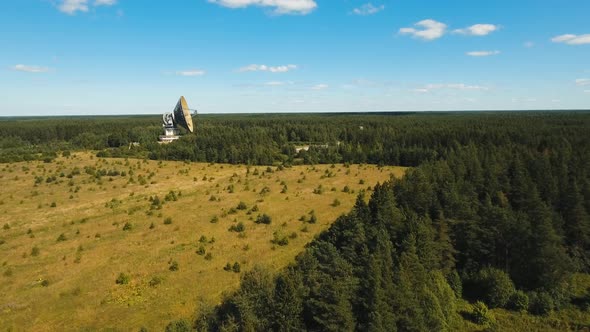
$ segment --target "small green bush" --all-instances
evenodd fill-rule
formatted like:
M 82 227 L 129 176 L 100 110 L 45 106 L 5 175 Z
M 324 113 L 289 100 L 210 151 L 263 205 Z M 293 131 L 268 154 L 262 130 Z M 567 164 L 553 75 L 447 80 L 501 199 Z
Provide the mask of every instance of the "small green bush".
M 261 214 L 263 215 L 258 215 L 258 216 L 255 221 L 255 223 L 260 224 L 271 224 L 272 220 L 272 218 L 266 214 Z
M 56 241 L 58 242 L 62 242 L 67 240 L 67 238 L 64 233 L 63 233 L 59 235 Z
M 40 253 L 40 249 L 36 246 L 34 246 L 31 251 L 31 256 L 37 257 Z
M 161 284 L 163 280 L 161 277 L 157 276 L 153 276 L 149 282 L 149 284 L 151 287 L 155 287 Z
M 549 293 L 543 292 L 531 292 L 529 295 L 529 313 L 536 315 L 548 315 L 554 308 L 554 303 L 553 299 Z
M 239 203 L 236 208 L 238 209 L 236 210 L 246 210 L 247 208 L 247 206 L 245 202 L 242 201 L 240 202 Z
M 206 251 L 204 246 L 200 246 L 196 251 L 197 254 L 203 256 L 201 255 L 205 255 Z
M 172 224 L 172 218 L 170 217 L 166 217 L 168 218 L 165 218 L 163 223 L 166 225 L 168 225 Z
M 485 303 L 481 302 L 482 301 L 477 301 L 473 306 L 473 310 L 471 314 L 472 317 L 474 322 L 478 324 L 486 326 L 491 324 L 494 321 L 492 313 L 489 310 Z
M 212 260 L 213 257 L 211 253 L 207 253 L 204 258 L 209 261 Z
M 130 222 L 126 222 L 122 229 L 124 230 L 122 231 L 127 231 L 132 230 L 133 227 L 131 223 Z
M 520 312 L 527 311 L 529 306 L 529 298 L 527 294 L 522 291 L 518 290 L 513 293 L 513 294 L 510 299 L 509 304 L 510 309 Z
M 236 225 L 232 225 L 229 229 L 229 231 L 233 232 L 237 232 L 240 233 L 245 231 L 245 226 L 242 222 L 238 222 Z
M 192 329 L 191 324 L 187 321 L 183 319 L 171 322 L 166 326 L 165 331 L 166 332 L 188 332 L 192 331 Z
M 178 271 L 179 269 L 179 265 L 177 261 L 173 261 L 170 263 L 169 270 L 172 271 Z
M 240 272 L 241 268 L 239 263 L 237 262 L 235 262 L 232 267 L 233 272 L 238 273 Z
M 130 281 L 130 276 L 124 273 L 120 273 L 116 280 L 116 284 L 124 285 L 129 283 Z

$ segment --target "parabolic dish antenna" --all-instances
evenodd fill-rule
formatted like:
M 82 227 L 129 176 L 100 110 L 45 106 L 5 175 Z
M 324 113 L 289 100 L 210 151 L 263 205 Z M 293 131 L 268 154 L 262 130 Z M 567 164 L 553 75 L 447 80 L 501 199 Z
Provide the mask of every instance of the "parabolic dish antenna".
M 177 126 L 183 127 L 191 133 L 194 133 L 194 128 L 193 121 L 191 115 L 191 111 L 189 108 L 185 98 L 181 96 L 174 109 L 172 113 L 164 113 L 163 117 L 163 121 L 164 135 L 159 136 L 162 143 L 167 143 L 171 142 L 180 138 L 180 131 Z

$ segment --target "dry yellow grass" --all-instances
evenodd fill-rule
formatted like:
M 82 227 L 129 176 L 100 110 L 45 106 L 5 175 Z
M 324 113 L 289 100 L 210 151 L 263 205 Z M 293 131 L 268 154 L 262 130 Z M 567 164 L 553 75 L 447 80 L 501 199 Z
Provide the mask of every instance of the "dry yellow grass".
M 237 288 L 240 274 L 222 269 L 228 263 L 240 262 L 242 273 L 258 264 L 273 270 L 282 268 L 291 262 L 309 241 L 342 214 L 350 210 L 360 190 L 404 173 L 404 168 L 353 165 L 348 168 L 343 165 L 299 166 L 266 173 L 266 167 L 248 166 L 97 158 L 88 153 L 77 153 L 68 158 L 60 158 L 52 163 L 32 162 L 0 165 L 0 326 L 17 330 L 51 331 L 56 330 L 136 330 L 142 326 L 161 331 L 169 320 L 193 316 L 200 303 L 215 304 L 227 292 Z M 99 179 L 85 172 L 85 167 L 126 172 L 125 176 L 103 176 Z M 286 236 L 296 234 L 285 247 L 271 243 L 275 233 Z M 272 217 L 271 225 L 257 224 L 253 220 L 263 212 Z M 246 226 L 245 238 L 227 229 L 239 222 Z M 319 222 L 311 224 L 299 220 L 302 215 L 308 216 L 313 209 Z M 119 285 L 114 282 L 122 271 L 130 276 L 129 284 Z M 161 209 L 152 209 L 150 198 L 156 196 L 164 203 Z M 213 256 L 210 261 L 195 252 L 201 246 Z M 241 202 L 247 203 L 248 210 L 229 211 Z M 176 192 L 177 200 L 164 201 L 170 191 Z M 178 262 L 179 271 L 169 271 L 171 261 Z M 150 286 L 153 277 L 162 278 L 158 286 Z M 68 177 L 76 167 L 81 174 Z M 321 184 L 323 194 L 313 193 Z M 131 230 L 123 230 L 125 223 L 131 223 Z M 255 205 L 259 208 L 257 212 L 247 213 Z M 35 177 L 43 177 L 42 181 L 35 185 Z M 351 189 L 350 193 L 342 192 L 345 185 Z M 208 239 L 207 243 L 199 242 L 202 235 Z M 66 241 L 57 241 L 61 234 L 65 235 Z M 266 194 L 259 194 L 266 187 L 271 191 Z M 164 224 L 165 218 L 171 218 L 172 224 Z M 33 253 L 34 247 L 39 249 L 38 256 Z M 341 204 L 333 207 L 336 198 Z M 218 222 L 210 222 L 216 215 Z M 281 193 L 285 184 L 287 193 Z M 56 180 L 47 182 L 54 175 Z

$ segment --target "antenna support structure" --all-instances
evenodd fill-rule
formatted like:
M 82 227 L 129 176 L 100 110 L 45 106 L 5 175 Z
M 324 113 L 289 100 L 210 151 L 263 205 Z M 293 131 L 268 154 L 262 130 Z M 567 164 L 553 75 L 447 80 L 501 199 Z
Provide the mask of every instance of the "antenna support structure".
M 162 117 L 163 123 L 164 134 L 159 136 L 159 141 L 164 144 L 172 142 L 181 138 L 179 126 L 185 128 L 189 133 L 194 133 L 193 121 L 192 120 L 191 113 L 185 98 L 181 96 L 173 112 L 164 113 Z

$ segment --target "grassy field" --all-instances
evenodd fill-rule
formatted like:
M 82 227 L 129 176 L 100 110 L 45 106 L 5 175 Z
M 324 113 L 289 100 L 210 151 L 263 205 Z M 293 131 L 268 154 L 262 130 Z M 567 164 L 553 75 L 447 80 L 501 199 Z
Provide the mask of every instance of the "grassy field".
M 192 316 L 201 304 L 211 305 L 219 301 L 223 293 L 237 288 L 240 274 L 258 264 L 273 270 L 286 266 L 316 234 L 327 228 L 338 216 L 350 210 L 359 191 L 404 173 L 404 168 L 355 165 L 298 166 L 284 169 L 213 164 L 96 158 L 89 153 L 76 153 L 49 163 L 29 162 L 0 165 L 0 295 L 0 326 L 17 330 L 136 330 L 143 326 L 160 331 L 169 320 Z M 265 214 L 271 218 L 271 224 L 256 223 L 257 218 Z M 229 262 L 231 269 L 224 269 Z

